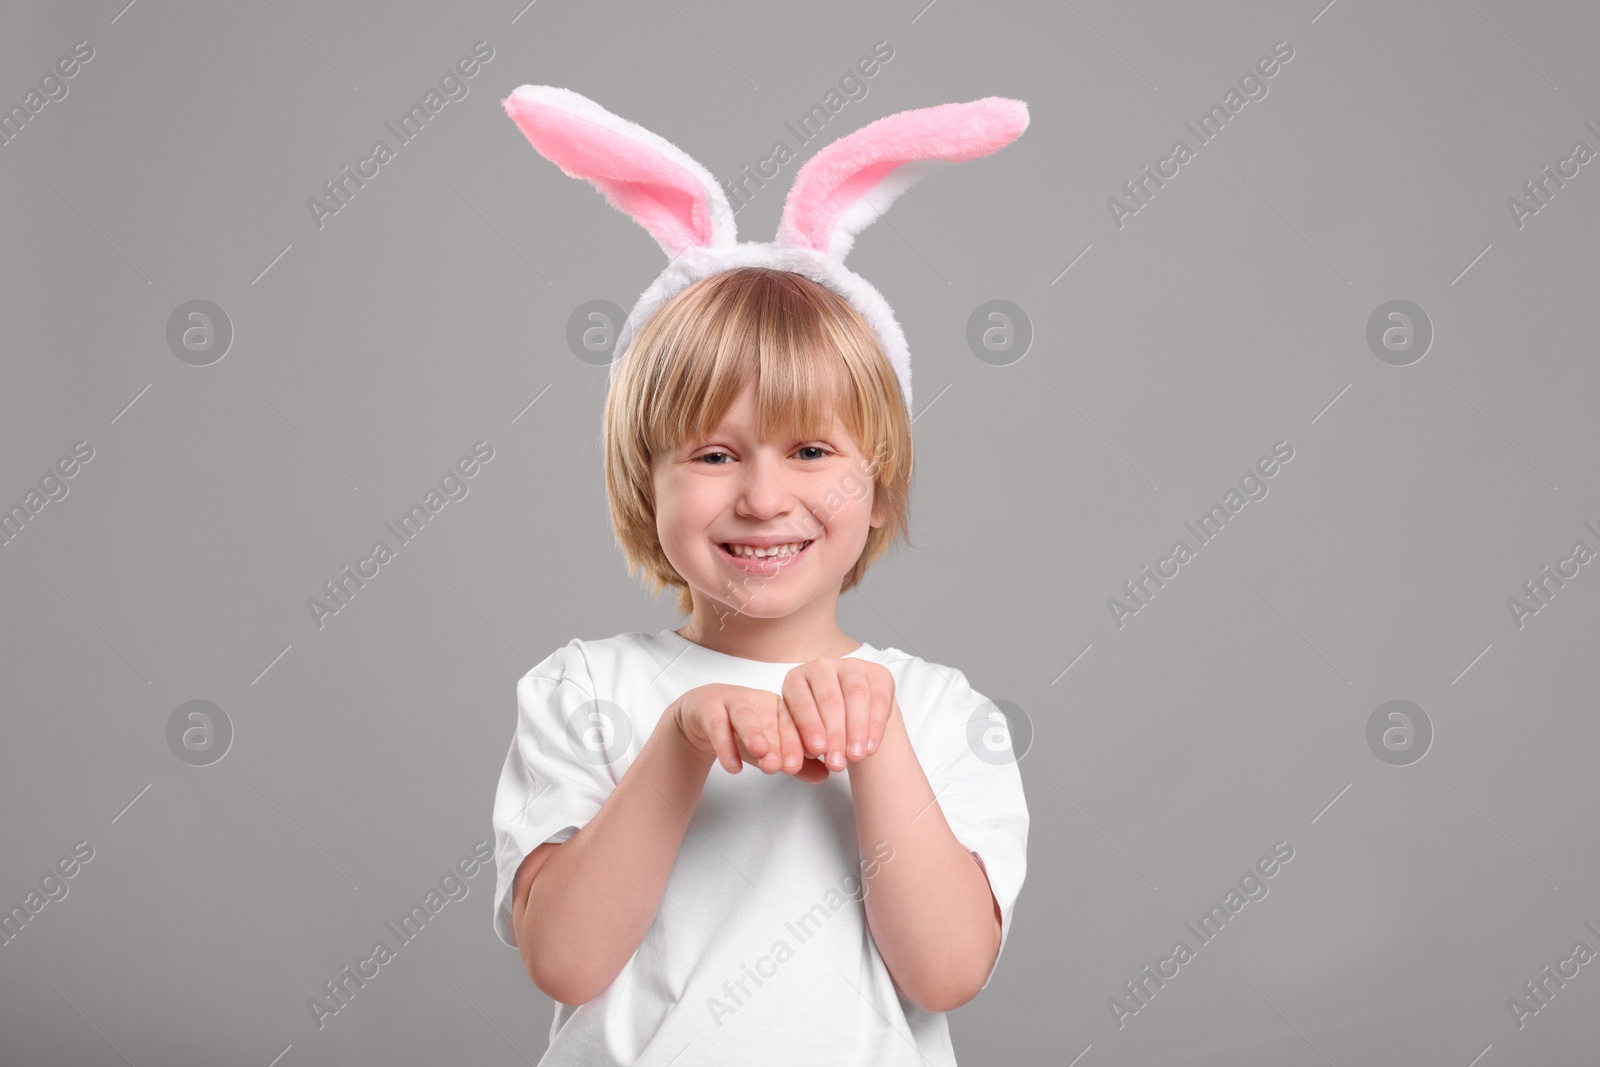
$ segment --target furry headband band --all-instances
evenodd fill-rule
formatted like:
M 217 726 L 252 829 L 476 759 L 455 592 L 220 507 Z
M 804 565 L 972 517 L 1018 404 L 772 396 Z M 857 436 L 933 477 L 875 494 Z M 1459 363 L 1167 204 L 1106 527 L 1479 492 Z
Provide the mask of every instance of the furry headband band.
M 536 149 L 569 176 L 589 180 L 612 205 L 634 219 L 653 236 L 670 259 L 666 268 L 640 297 L 619 332 L 610 374 L 613 380 L 636 327 L 676 293 L 705 276 L 740 267 L 763 266 L 799 274 L 835 292 L 857 309 L 875 332 L 899 380 L 908 410 L 912 402 L 910 357 L 906 340 L 890 306 L 876 288 L 843 265 L 857 233 L 881 216 L 895 199 L 934 169 L 990 155 L 1017 138 L 1028 126 L 1028 110 L 1022 101 L 996 97 L 906 111 L 883 117 L 823 148 L 798 171 L 787 197 L 774 242 L 737 242 L 733 212 L 723 189 L 703 166 L 663 138 L 608 111 L 582 95 L 561 87 L 522 85 L 503 101 L 506 111 Z

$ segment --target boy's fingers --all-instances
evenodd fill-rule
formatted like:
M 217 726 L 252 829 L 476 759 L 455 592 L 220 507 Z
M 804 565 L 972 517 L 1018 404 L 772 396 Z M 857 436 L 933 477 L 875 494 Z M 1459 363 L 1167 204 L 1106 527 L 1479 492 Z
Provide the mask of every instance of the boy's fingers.
M 720 708 L 707 716 L 705 725 L 718 758 L 729 773 L 738 773 L 743 765 L 735 744 L 729 717 L 725 710 Z
M 796 728 L 807 754 L 820 756 L 825 753 L 827 745 L 826 728 L 809 687 L 803 677 L 798 677 L 795 681 L 786 683 L 783 695 L 785 707 Z
M 839 679 L 831 672 L 811 676 L 808 680 L 811 692 L 822 718 L 827 740 L 826 759 L 828 768 L 836 772 L 844 770 L 847 764 L 845 744 L 846 740 L 845 701 L 839 685 Z
M 782 767 L 781 736 L 780 721 L 783 717 L 777 705 L 777 699 L 768 700 L 765 695 L 755 700 L 757 720 L 764 750 L 757 761 L 758 766 L 768 774 L 777 773 Z
M 840 684 L 845 706 L 846 751 L 848 761 L 858 761 L 867 755 L 866 746 L 873 709 L 873 696 L 870 682 L 862 668 L 845 668 L 840 677 Z
M 761 758 L 751 752 L 746 740 L 736 728 L 732 735 L 732 741 L 741 764 L 754 764 L 759 766 Z
M 792 776 L 797 780 L 813 784 L 825 781 L 831 776 L 829 770 L 821 760 L 804 758 L 801 761 L 802 767 Z
M 775 753 L 777 740 L 776 723 L 772 707 L 767 701 L 747 700 L 736 701 L 732 709 L 731 717 L 736 739 L 749 755 L 749 761 L 768 773 L 772 773 L 779 766 L 779 758 Z
M 781 769 L 784 773 L 793 774 L 799 771 L 805 760 L 805 752 L 796 727 L 780 694 L 777 698 L 777 725 L 780 743 Z
M 729 715 L 733 730 L 737 738 L 753 756 L 758 756 L 766 751 L 764 746 L 766 742 L 757 713 L 753 706 L 747 701 L 730 702 Z

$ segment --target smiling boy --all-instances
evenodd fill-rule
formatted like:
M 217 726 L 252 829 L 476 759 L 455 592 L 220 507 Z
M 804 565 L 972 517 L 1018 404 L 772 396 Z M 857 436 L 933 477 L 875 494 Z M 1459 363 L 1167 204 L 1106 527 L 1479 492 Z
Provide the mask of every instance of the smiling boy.
M 521 954 L 531 980 L 557 1003 L 546 1063 L 831 1064 L 954 1064 L 945 1015 L 989 983 L 1026 870 L 1027 809 L 1015 761 L 975 751 L 971 724 L 992 725 L 993 706 L 957 670 L 849 637 L 838 623 L 838 601 L 906 530 L 912 455 L 909 413 L 872 329 L 842 297 L 796 273 L 749 267 L 713 275 L 678 292 L 641 327 L 608 395 L 604 429 L 607 485 L 614 529 L 629 565 L 655 592 L 671 586 L 688 621 L 677 629 L 568 642 L 520 680 L 518 724 L 493 807 L 498 861 L 495 931 Z M 791 959 L 764 979 L 747 968 L 786 938 L 785 921 L 805 912 L 877 850 L 888 850 L 861 899 L 846 900 Z M 704 1005 L 752 982 L 762 991 L 711 1023 Z

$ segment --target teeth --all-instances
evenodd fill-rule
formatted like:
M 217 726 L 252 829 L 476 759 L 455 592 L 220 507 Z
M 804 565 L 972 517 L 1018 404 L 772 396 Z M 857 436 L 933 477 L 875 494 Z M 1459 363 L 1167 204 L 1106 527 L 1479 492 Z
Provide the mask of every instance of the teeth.
M 727 545 L 732 554 L 745 558 L 751 558 L 760 559 L 794 555 L 806 546 L 809 542 L 802 541 L 769 548 L 762 548 L 733 544 Z

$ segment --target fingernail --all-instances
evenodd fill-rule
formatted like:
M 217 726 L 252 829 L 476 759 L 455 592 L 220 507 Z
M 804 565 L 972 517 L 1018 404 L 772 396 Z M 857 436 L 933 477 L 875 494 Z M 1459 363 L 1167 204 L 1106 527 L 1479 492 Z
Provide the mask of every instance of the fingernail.
M 845 762 L 843 755 L 838 750 L 834 750 L 830 755 L 830 762 L 837 767 L 841 765 Z
M 825 745 L 825 739 L 823 735 L 814 735 L 811 739 L 811 746 L 814 750 L 821 751 Z
M 849 747 L 851 755 L 858 756 L 862 754 L 862 743 L 859 741 L 855 741 L 850 743 Z
M 867 750 L 869 754 L 876 750 L 876 741 L 870 738 L 867 743 Z

